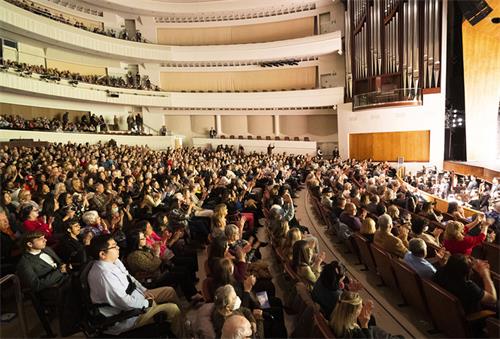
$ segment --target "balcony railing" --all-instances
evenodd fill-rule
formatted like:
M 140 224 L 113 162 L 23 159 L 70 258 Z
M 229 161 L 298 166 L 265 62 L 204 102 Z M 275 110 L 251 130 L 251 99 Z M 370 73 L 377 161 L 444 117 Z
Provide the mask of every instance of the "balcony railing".
M 372 92 L 355 95 L 353 98 L 353 111 L 357 110 L 368 109 L 379 107 L 402 106 L 412 105 L 415 106 L 423 104 L 423 98 L 421 88 L 413 89 L 405 88 L 403 89 L 396 89 L 386 92 Z

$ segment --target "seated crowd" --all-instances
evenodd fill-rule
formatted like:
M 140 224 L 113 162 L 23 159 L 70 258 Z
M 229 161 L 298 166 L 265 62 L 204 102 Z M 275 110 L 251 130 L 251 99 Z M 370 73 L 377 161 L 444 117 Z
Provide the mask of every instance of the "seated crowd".
M 4 69 L 13 68 L 17 72 L 23 75 L 39 74 L 41 79 L 55 81 L 59 81 L 63 79 L 70 81 L 70 83 L 75 84 L 82 82 L 97 85 L 129 89 L 156 91 L 162 91 L 158 86 L 152 84 L 147 75 L 141 77 L 138 73 L 134 75 L 130 72 L 123 77 L 118 76 L 100 75 L 83 75 L 65 70 L 60 70 L 56 68 L 50 68 L 40 65 L 31 65 L 10 60 L 2 60 L 2 66 Z
M 69 112 L 64 112 L 61 117 L 56 116 L 49 120 L 47 117 L 36 117 L 32 119 L 27 119 L 19 115 L 6 115 L 0 114 L 0 129 L 29 130 L 51 131 L 58 132 L 75 132 L 98 133 L 106 133 L 112 130 L 119 131 L 119 121 L 116 115 L 113 120 L 114 126 L 109 126 L 102 115 L 98 116 L 89 111 L 88 113 L 75 117 L 74 121 L 70 121 Z M 135 115 L 131 114 L 127 117 L 128 130 L 122 132 L 123 135 L 127 133 L 142 135 L 151 135 L 144 133 L 143 117 L 139 113 Z
M 46 117 L 36 117 L 32 119 L 27 119 L 19 115 L 0 115 L 0 128 L 5 129 L 28 130 L 40 130 L 60 132 L 101 132 L 108 131 L 108 127 L 102 115 L 98 117 L 92 113 L 86 114 L 78 118 L 78 116 L 74 122 L 69 121 L 68 113 L 64 112 L 61 118 L 57 117 L 50 119 Z
M 136 31 L 135 35 L 131 36 L 126 29 L 122 29 L 119 33 L 113 29 L 105 29 L 101 27 L 90 27 L 86 26 L 83 22 L 80 22 L 72 18 L 65 17 L 62 13 L 58 15 L 53 13 L 47 8 L 37 5 L 33 2 L 28 0 L 6 0 L 10 3 L 18 7 L 22 8 L 31 12 L 65 24 L 91 32 L 103 35 L 114 38 L 144 43 L 148 42 L 142 35 L 140 31 Z
M 356 233 L 395 258 L 400 258 L 422 278 L 432 280 L 457 297 L 462 304 L 464 311 L 468 315 L 486 308 L 497 312 L 497 293 L 492 278 L 488 262 L 483 259 L 481 243 L 498 241 L 498 234 L 500 230 L 500 201 L 495 201 L 486 213 L 479 212 L 468 221 L 458 217 L 442 222 L 440 218 L 434 218 L 438 213 L 432 204 L 422 200 L 412 187 L 397 177 L 395 171 L 385 163 L 358 162 L 354 161 L 318 166 L 316 170 L 310 172 L 306 179 L 309 189 L 320 207 L 324 211 L 333 230 L 340 239 L 351 244 L 350 237 Z M 474 331 L 475 336 L 483 336 L 483 323 L 475 324 Z M 318 293 L 315 300 L 319 303 L 325 300 L 325 293 Z M 322 309 L 328 314 L 331 310 L 322 304 Z M 426 258 L 431 248 L 433 253 L 433 258 Z M 358 301 L 349 301 L 349 305 L 358 305 Z M 358 300 L 351 293 L 348 300 Z M 311 270 L 317 276 L 316 268 L 312 265 Z M 313 292 L 319 288 L 316 282 Z M 364 307 L 357 310 L 363 314 Z M 474 271 L 476 280 L 471 280 Z M 339 275 L 336 267 L 334 276 Z M 491 268 L 498 273 L 498 267 Z
M 410 172 L 404 179 L 404 181 L 423 191 L 437 196 L 451 202 L 448 213 L 464 219 L 462 205 L 480 211 L 488 211 L 488 207 L 495 201 L 500 200 L 500 188 L 498 178 L 493 178 L 492 183 L 488 183 L 483 179 L 479 179 L 472 175 L 468 176 L 463 176 L 451 171 L 438 171 L 436 167 L 424 167 L 413 176 Z
M 257 237 L 258 219 L 262 217 L 263 196 L 267 205 L 278 198 L 270 195 L 270 189 L 286 184 L 298 187 L 296 174 L 291 174 L 283 168 L 305 161 L 303 157 L 279 155 L 272 157 L 263 154 L 239 155 L 234 153 L 180 149 L 161 152 L 139 147 L 104 145 L 53 144 L 40 148 L 1 148 L 0 163 L 2 195 L 0 215 L 1 225 L 2 275 L 16 270 L 24 287 L 31 289 L 46 304 L 56 303 L 57 286 L 65 283 L 72 274 L 92 265 L 87 274 L 91 300 L 103 315 L 112 317 L 125 310 L 138 309 L 145 312 L 107 327 L 106 333 L 115 334 L 136 330 L 150 324 L 158 313 L 164 313 L 174 335 L 182 337 L 183 298 L 193 304 L 210 301 L 213 330 L 220 335 L 231 327 L 224 322 L 233 315 L 243 315 L 251 324 L 251 330 L 259 337 L 286 337 L 282 304 L 276 296 L 266 263 L 261 260 L 260 248 L 267 245 Z M 201 296 L 195 285 L 198 268 L 197 251 L 209 244 L 207 267 L 211 281 L 210 286 Z M 270 308 L 264 311 L 255 293 L 266 291 L 269 297 Z M 277 179 L 275 171 L 282 173 Z
M 464 309 L 471 313 L 484 304 L 490 305 L 497 300 L 486 263 L 476 259 L 473 267 L 483 280 L 483 288 L 470 281 L 460 265 L 467 262 L 470 249 L 485 240 L 488 226 L 482 215 L 466 227 L 465 233 L 480 228 L 479 235 L 464 235 L 464 228 L 455 232 L 445 230 L 444 249 L 437 254 L 441 265 L 436 269 L 425 260 L 425 243 L 415 236 L 410 242 L 412 222 L 406 215 L 400 217 L 380 203 L 373 206 L 375 213 L 369 212 L 370 194 L 381 196 L 384 202 L 393 203 L 386 191 L 398 192 L 405 189 L 401 183 L 385 175 L 390 170 L 383 164 L 330 161 L 297 156 L 184 149 L 155 151 L 142 147 L 78 144 L 53 144 L 43 148 L 4 148 L 0 150 L 0 163 L 2 195 L 0 214 L 2 261 L 2 275 L 17 270 L 23 285 L 36 293 L 47 303 L 55 302 L 54 287 L 64 283 L 72 273 L 90 266 L 87 279 L 91 301 L 103 316 L 110 317 L 131 309 L 142 310 L 132 317 L 112 324 L 104 332 L 116 334 L 143 329 L 142 336 L 148 336 L 145 328 L 163 313 L 172 335 L 216 338 L 287 337 L 282 302 L 277 296 L 268 263 L 262 260 L 261 248 L 268 244 L 257 236 L 257 229 L 264 225 L 274 248 L 290 265 L 295 273 L 309 288 L 336 337 L 386 338 L 390 335 L 378 326 L 372 315 L 373 303 L 356 293 L 363 287 L 347 275 L 344 265 L 338 262 L 324 263 L 325 255 L 318 247 L 318 242 L 295 217 L 293 197 L 305 180 L 310 191 L 331 211 L 331 217 L 345 221 L 350 232 L 370 231 L 374 242 L 388 251 L 402 257 L 419 272 L 434 275 L 434 279 L 454 293 L 465 290 Z M 207 261 L 203 263 L 207 275 L 200 293 L 196 288 L 198 266 L 197 251 L 207 246 Z M 183 298 L 198 307 L 196 321 L 188 327 L 182 320 L 186 310 Z M 358 190 L 350 179 L 365 185 Z

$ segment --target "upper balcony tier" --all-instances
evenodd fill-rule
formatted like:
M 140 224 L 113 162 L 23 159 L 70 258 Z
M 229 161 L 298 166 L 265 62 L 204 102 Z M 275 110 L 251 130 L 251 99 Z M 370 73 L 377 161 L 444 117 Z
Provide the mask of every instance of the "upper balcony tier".
M 63 100 L 75 100 L 88 102 L 151 107 L 200 108 L 302 108 L 333 106 L 343 102 L 344 92 L 343 87 L 307 90 L 264 92 L 234 93 L 194 93 L 160 92 L 126 89 L 81 83 L 75 86 L 70 84 L 65 80 L 57 81 L 48 81 L 34 77 L 25 77 L 9 72 L 0 72 L 0 98 L 10 92 L 33 96 L 38 96 L 56 98 Z
M 0 5 L 0 28 L 35 39 L 84 53 L 94 54 L 124 60 L 138 62 L 147 62 L 188 61 L 194 62 L 227 61 L 278 60 L 325 55 L 342 49 L 341 35 L 340 31 L 310 37 L 262 43 L 231 45 L 199 46 L 167 46 L 134 42 L 112 38 L 83 30 L 31 13 L 1 0 Z
M 265 0 L 231 0 L 183 1 L 153 0 L 85 0 L 85 2 L 93 5 L 97 8 L 104 8 L 127 13 L 131 13 L 145 15 L 177 15 L 181 14 L 188 15 L 205 15 L 208 13 L 212 13 L 220 15 L 226 13 L 245 13 L 259 11 L 280 13 L 294 11 L 302 7 L 311 8 L 317 8 L 327 6 L 331 4 L 332 0 L 316 0 L 304 1 L 276 0 L 271 1 Z

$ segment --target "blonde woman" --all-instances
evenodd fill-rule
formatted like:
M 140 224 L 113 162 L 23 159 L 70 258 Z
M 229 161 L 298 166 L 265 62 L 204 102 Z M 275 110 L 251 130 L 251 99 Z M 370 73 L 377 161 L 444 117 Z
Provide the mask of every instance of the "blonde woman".
M 219 204 L 215 206 L 213 215 L 211 219 L 211 239 L 216 238 L 223 235 L 226 227 L 226 217 L 228 213 L 227 205 L 223 204 Z
M 302 239 L 302 234 L 298 228 L 291 228 L 287 233 L 286 238 L 282 247 L 282 251 L 286 258 L 287 258 L 291 261 L 292 260 L 293 252 L 293 245 L 298 241 Z
M 388 339 L 397 338 L 403 338 L 401 335 L 393 336 L 381 329 L 369 325 L 369 323 L 373 309 L 373 303 L 371 300 L 363 301 L 359 294 L 355 292 L 344 291 L 341 296 L 331 316 L 329 324 L 336 338 L 384 338 Z
M 271 235 L 271 238 L 273 243 L 275 247 L 280 248 L 281 248 L 284 243 L 286 239 L 287 234 L 289 230 L 289 225 L 287 220 L 281 220 L 280 226 L 273 231 Z
M 485 216 L 481 214 L 476 217 L 474 222 L 464 226 L 463 223 L 456 221 L 450 221 L 447 225 L 444 234 L 444 246 L 452 255 L 460 253 L 461 254 L 470 255 L 474 247 L 482 243 L 486 238 L 487 231 L 489 224 L 487 223 L 482 223 Z M 471 236 L 466 234 L 471 230 L 471 228 L 481 224 L 480 234 L 476 236 Z
M 376 224 L 375 222 L 372 218 L 368 217 L 363 220 L 360 230 L 360 234 L 366 238 L 369 242 L 373 242 L 373 238 L 376 231 Z

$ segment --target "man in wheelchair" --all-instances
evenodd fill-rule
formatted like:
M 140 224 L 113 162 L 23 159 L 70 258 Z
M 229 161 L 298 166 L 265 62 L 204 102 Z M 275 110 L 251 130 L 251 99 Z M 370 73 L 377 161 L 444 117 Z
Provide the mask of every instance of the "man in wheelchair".
M 170 329 L 173 334 L 179 337 L 181 328 L 181 312 L 178 306 L 178 298 L 174 289 L 170 287 L 164 287 L 148 290 L 132 277 L 119 259 L 119 247 L 111 235 L 101 235 L 92 239 L 90 247 L 90 255 L 97 260 L 90 267 L 87 278 L 90 295 L 90 300 L 93 305 L 98 307 L 99 312 L 106 317 L 113 317 L 134 310 L 140 311 L 132 316 L 118 321 L 104 330 L 105 334 L 119 335 L 125 332 L 136 331 L 140 334 L 140 328 L 154 323 L 159 314 L 163 314 L 170 325 Z

